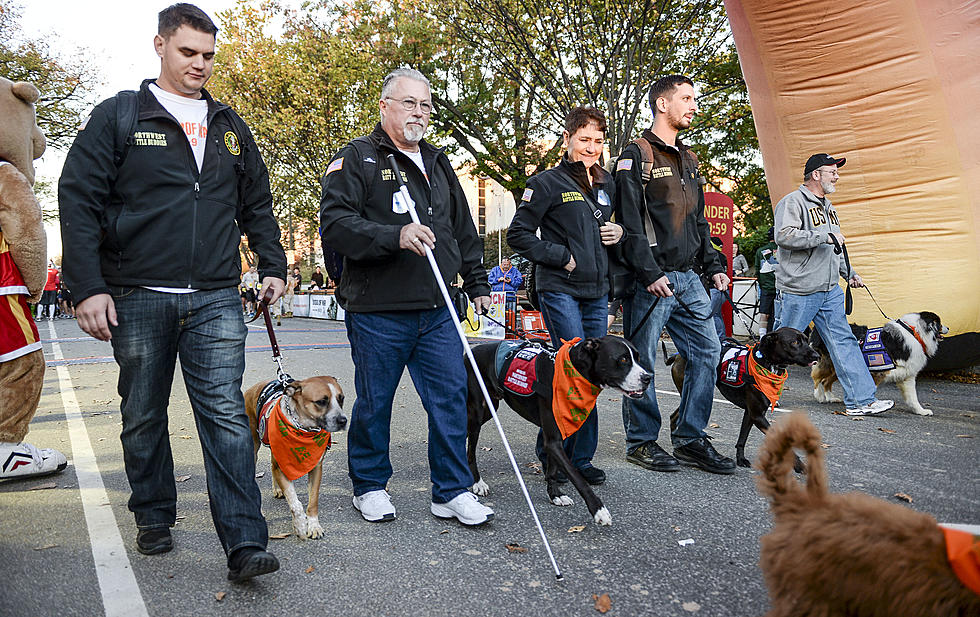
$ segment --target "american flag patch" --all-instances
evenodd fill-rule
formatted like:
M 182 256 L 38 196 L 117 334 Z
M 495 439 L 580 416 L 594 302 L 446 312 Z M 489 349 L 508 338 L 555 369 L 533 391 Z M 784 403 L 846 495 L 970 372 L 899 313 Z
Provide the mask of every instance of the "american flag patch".
M 328 167 L 325 175 L 329 175 L 334 172 L 342 169 L 344 159 L 341 157 L 332 162 Z
M 533 194 L 533 190 L 529 188 L 526 188 L 522 195 L 521 201 L 530 201 L 531 198 Z
M 629 158 L 625 158 L 618 161 L 616 168 L 616 171 L 625 170 L 627 171 L 632 169 L 633 159 Z

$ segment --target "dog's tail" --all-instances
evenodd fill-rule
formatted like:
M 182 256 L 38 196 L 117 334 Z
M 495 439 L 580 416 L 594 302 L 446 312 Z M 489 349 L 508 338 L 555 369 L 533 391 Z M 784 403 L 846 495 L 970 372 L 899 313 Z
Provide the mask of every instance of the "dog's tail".
M 665 365 L 668 366 L 672 365 L 680 354 L 676 351 L 674 354 L 668 355 L 668 351 L 665 342 L 661 339 L 661 343 Z
M 785 507 L 803 507 L 823 500 L 827 493 L 827 479 L 820 433 L 803 412 L 794 412 L 773 425 L 768 432 L 755 465 L 763 474 L 756 479 L 759 492 L 770 498 L 773 511 L 777 512 Z M 806 489 L 792 476 L 795 458 L 794 448 L 800 448 L 806 455 Z M 787 500 L 787 496 L 794 497 Z

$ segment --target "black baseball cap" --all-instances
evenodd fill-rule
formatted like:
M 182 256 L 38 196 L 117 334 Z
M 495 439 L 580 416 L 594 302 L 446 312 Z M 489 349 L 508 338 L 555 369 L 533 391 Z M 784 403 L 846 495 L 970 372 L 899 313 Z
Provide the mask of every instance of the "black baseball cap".
M 839 168 L 844 166 L 846 159 L 842 157 L 837 159 L 825 153 L 818 154 L 815 154 L 809 157 L 805 166 L 804 175 L 807 176 L 813 171 L 823 166 L 830 165 L 835 165 Z

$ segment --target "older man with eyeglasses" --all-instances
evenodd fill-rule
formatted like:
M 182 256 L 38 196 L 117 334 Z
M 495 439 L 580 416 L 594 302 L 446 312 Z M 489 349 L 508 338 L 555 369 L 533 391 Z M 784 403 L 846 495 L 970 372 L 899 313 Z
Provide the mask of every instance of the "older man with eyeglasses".
M 835 191 L 840 169 L 847 160 L 822 153 L 810 156 L 805 165 L 803 184 L 796 190 L 782 198 L 776 206 L 774 227 L 778 261 L 775 272 L 777 290 L 776 327 L 791 327 L 802 331 L 812 322 L 826 345 L 844 391 L 845 414 L 855 416 L 880 414 L 893 406 L 893 400 L 876 400 L 876 386 L 865 363 L 856 339 L 847 323 L 844 307 L 844 294 L 839 285 L 839 279 L 844 278 L 852 288 L 864 286 L 861 278 L 841 257 L 837 250 L 844 242 L 837 213 L 827 196 Z
M 478 314 L 489 306 L 489 286 L 482 262 L 483 246 L 472 220 L 466 198 L 447 155 L 423 139 L 433 107 L 427 78 L 414 69 L 398 68 L 384 78 L 379 105 L 382 120 L 370 135 L 353 140 L 333 158 L 323 179 L 320 219 L 323 242 L 344 256 L 344 269 L 335 295 L 346 311 L 346 324 L 355 370 L 356 399 L 348 429 L 348 464 L 353 486 L 353 505 L 368 522 L 393 521 L 396 511 L 385 488 L 393 472 L 389 457 L 390 425 L 393 397 L 406 365 L 428 415 L 428 454 L 432 487 L 431 513 L 440 518 L 456 518 L 467 526 L 489 522 L 494 513 L 467 490 L 474 482 L 466 460 L 467 386 L 462 344 L 425 256 L 425 247 L 432 249 L 447 287 L 459 273 Z M 402 175 L 421 222 L 413 223 L 387 155 L 397 158 Z

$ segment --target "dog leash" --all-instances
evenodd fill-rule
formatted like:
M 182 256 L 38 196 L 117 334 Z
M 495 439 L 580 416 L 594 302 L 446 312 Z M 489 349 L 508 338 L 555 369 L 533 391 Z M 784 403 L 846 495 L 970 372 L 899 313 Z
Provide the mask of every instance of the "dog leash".
M 284 371 L 282 364 L 282 357 L 274 331 L 271 316 L 268 309 L 273 292 L 271 288 L 266 288 L 255 315 L 246 324 L 251 323 L 257 319 L 261 310 L 261 313 L 264 318 L 273 354 L 273 360 L 277 366 L 277 378 L 283 384 L 287 384 L 295 381 L 289 374 Z
M 551 340 L 539 339 L 532 341 L 527 338 L 528 332 L 524 331 L 515 331 L 485 313 L 480 316 L 495 324 L 504 328 L 505 332 L 509 333 L 519 338 L 525 342 L 539 344 L 543 347 L 547 348 L 552 351 L 555 351 L 550 341 Z M 473 324 L 468 317 L 464 318 L 469 326 L 473 329 Z
M 758 337 L 744 317 L 744 313 L 736 304 L 726 289 L 720 290 L 724 297 L 731 306 L 734 314 L 738 316 L 739 319 L 748 333 L 751 340 L 758 341 Z
M 842 254 L 844 259 L 848 275 L 849 277 L 852 272 L 847 250 L 845 244 L 838 241 L 836 234 L 829 236 L 834 246 L 834 252 L 837 254 Z M 848 284 L 845 290 L 845 315 L 850 315 L 853 309 L 853 299 L 850 285 Z
M 457 315 L 444 280 L 432 250 L 427 244 L 421 243 L 433 275 L 442 295 L 446 308 L 455 327 L 465 353 L 497 429 L 521 490 L 531 513 L 554 571 L 557 580 L 564 580 L 521 473 L 520 469 L 511 449 L 496 411 L 494 402 L 489 393 Z M 394 154 L 388 154 L 387 158 L 398 184 L 398 191 L 414 224 L 421 225 L 414 203 L 396 160 Z

